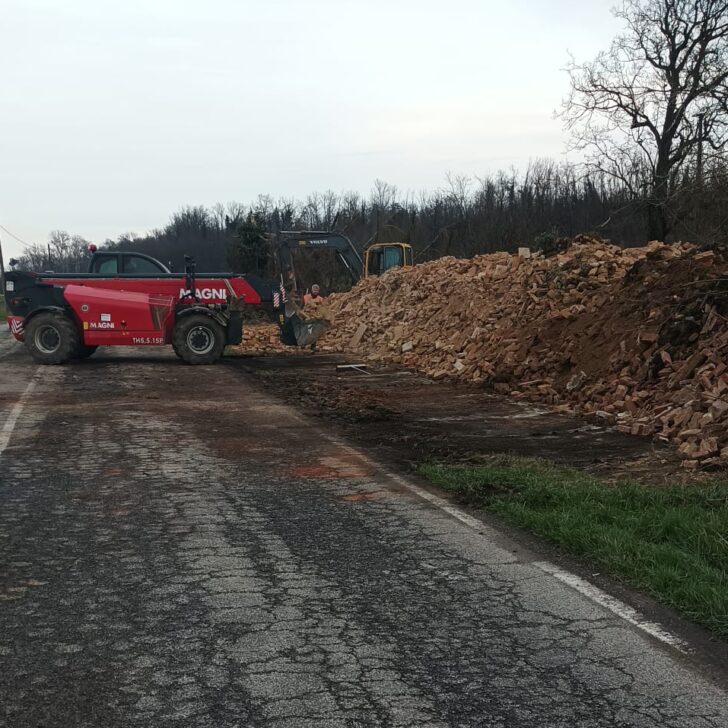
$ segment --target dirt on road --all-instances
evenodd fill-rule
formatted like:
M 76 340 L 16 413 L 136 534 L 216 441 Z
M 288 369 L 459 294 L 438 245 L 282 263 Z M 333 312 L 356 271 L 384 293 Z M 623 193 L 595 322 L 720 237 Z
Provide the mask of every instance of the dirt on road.
M 599 421 L 599 417 L 585 418 L 562 414 L 529 403 L 490 393 L 482 387 L 449 381 L 437 381 L 395 365 L 353 367 L 359 360 L 341 355 L 304 353 L 295 355 L 241 356 L 224 360 L 227 364 L 249 371 L 268 390 L 309 414 L 334 423 L 351 439 L 376 451 L 383 460 L 411 469 L 428 460 L 474 461 L 500 454 L 544 458 L 558 463 L 583 469 L 607 479 L 626 477 L 658 482 L 671 482 L 688 477 L 673 450 L 648 438 L 626 435 Z

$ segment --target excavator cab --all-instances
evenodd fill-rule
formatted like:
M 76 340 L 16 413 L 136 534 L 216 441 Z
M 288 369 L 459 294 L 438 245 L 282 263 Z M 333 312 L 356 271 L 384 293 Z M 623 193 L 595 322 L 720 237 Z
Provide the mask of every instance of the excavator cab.
M 376 243 L 369 246 L 364 253 L 364 277 L 374 276 L 378 276 L 395 267 L 410 267 L 414 264 L 412 247 L 408 244 L 402 243 Z

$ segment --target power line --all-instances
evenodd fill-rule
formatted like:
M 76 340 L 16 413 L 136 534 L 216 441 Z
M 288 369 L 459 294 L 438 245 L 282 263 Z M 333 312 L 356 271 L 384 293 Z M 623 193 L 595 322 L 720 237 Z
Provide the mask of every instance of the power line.
M 0 230 L 4 231 L 7 234 L 21 244 L 29 248 L 34 246 L 19 238 L 6 228 L 0 224 Z

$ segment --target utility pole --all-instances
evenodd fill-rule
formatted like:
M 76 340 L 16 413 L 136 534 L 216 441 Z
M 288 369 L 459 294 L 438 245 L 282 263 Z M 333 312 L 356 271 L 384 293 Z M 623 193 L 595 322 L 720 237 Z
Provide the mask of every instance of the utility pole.
M 5 274 L 3 254 L 2 247 L 2 241 L 0 238 L 0 296 L 4 296 L 5 292 Z

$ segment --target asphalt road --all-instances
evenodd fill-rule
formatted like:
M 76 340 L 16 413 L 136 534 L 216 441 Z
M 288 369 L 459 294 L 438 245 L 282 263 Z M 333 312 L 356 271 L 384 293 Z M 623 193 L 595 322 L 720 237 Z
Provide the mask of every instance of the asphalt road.
M 0 725 L 17 727 L 208 726 L 323 728 L 338 726 L 677 727 L 728 726 L 728 694 L 699 663 L 646 634 L 537 566 L 538 557 L 493 530 L 444 511 L 299 414 L 261 391 L 252 377 L 229 363 L 209 368 L 185 367 L 167 352 L 100 353 L 87 362 L 61 368 L 37 368 L 5 338 L 0 338 Z

